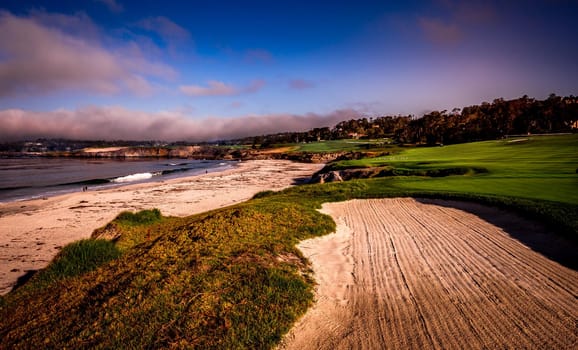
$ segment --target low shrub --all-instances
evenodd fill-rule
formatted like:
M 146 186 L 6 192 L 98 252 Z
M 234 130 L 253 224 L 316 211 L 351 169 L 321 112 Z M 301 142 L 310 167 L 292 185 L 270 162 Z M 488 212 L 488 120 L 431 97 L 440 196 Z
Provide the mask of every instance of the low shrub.
M 120 223 L 131 225 L 141 225 L 150 224 L 161 220 L 162 216 L 160 210 L 155 208 L 150 210 L 143 210 L 135 213 L 127 211 L 121 212 L 114 220 Z

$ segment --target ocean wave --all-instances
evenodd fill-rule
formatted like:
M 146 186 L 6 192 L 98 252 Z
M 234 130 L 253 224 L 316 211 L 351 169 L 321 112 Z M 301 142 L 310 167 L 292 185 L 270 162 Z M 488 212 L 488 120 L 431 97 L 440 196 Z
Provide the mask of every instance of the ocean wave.
M 164 170 L 159 173 L 162 175 L 167 175 L 180 172 L 184 172 L 186 171 L 193 170 L 190 168 L 175 168 L 177 169 Z
M 13 186 L 11 187 L 4 187 L 0 188 L 0 190 L 4 190 L 8 191 L 11 190 L 15 190 L 27 188 L 29 187 L 25 186 Z
M 111 179 L 105 179 L 100 178 L 96 179 L 92 179 L 80 181 L 51 185 L 45 186 L 48 187 L 53 187 L 51 186 L 59 187 L 63 186 L 68 187 L 66 186 L 85 185 L 99 185 L 109 183 L 111 182 Z
M 153 176 L 162 175 L 162 172 L 149 172 L 145 173 L 138 173 L 120 177 L 109 180 L 114 183 L 122 183 L 138 181 L 146 180 L 152 178 Z

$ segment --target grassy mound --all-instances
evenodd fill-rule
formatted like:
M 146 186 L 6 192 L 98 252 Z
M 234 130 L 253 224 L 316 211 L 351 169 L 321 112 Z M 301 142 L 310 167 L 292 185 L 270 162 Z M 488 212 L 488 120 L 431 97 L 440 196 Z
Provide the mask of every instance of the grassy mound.
M 0 333 L 3 348 L 35 346 L 57 348 L 166 348 L 170 347 L 217 348 L 267 348 L 276 344 L 298 316 L 304 312 L 312 301 L 312 281 L 307 275 L 303 258 L 294 246 L 301 239 L 331 232 L 335 226 L 330 218 L 320 214 L 308 203 L 278 203 L 273 200 L 256 200 L 250 203 L 183 219 L 164 218 L 164 233 L 124 251 L 123 255 L 102 265 L 95 270 L 54 282 L 39 289 L 24 288 L 6 296 L 0 309 Z
M 115 242 L 118 249 L 124 251 L 146 241 L 153 239 L 164 232 L 164 220 L 159 209 L 152 209 L 150 210 L 143 210 L 135 213 L 127 211 L 121 213 L 111 222 L 105 226 L 94 231 L 91 238 L 111 240 Z

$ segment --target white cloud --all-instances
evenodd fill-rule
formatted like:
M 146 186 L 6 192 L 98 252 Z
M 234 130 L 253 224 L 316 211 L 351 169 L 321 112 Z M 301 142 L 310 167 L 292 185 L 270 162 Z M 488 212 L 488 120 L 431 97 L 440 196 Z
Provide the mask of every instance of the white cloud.
M 115 50 L 107 49 L 99 43 L 98 32 L 93 24 L 86 16 L 81 14 L 72 16 L 37 13 L 27 17 L 18 17 L 6 12 L 0 12 L 0 77 L 0 98 L 13 95 L 26 94 L 40 94 L 63 90 L 82 90 L 105 94 L 113 94 L 124 90 L 137 94 L 149 94 L 153 88 L 148 78 L 153 77 L 168 79 L 174 77 L 176 73 L 172 68 L 164 64 L 149 61 L 142 53 L 134 50 L 130 51 L 123 48 Z M 72 27 L 85 30 L 68 31 L 64 29 Z
M 207 82 L 207 86 L 191 85 L 185 85 L 178 87 L 183 94 L 196 97 L 201 96 L 233 96 L 250 93 L 254 93 L 260 90 L 265 84 L 265 80 L 254 80 L 249 85 L 240 88 L 220 81 L 211 80 Z
M 232 86 L 219 81 L 210 81 L 206 84 L 209 86 L 205 87 L 196 85 L 180 86 L 180 90 L 183 94 L 191 96 L 222 96 L 233 95 L 237 94 L 237 89 Z

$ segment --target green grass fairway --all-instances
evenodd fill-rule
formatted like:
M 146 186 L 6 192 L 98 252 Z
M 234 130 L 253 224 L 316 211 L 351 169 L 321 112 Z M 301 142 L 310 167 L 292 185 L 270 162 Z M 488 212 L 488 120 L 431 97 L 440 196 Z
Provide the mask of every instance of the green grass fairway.
M 341 168 L 375 166 L 391 166 L 397 169 L 422 170 L 462 167 L 487 169 L 487 173 L 480 173 L 463 176 L 452 176 L 441 178 L 413 177 L 400 177 L 395 179 L 395 185 L 401 188 L 432 191 L 510 196 L 514 197 L 546 200 L 567 203 L 578 204 L 578 175 L 575 171 L 578 167 L 578 135 L 564 135 L 560 136 L 537 136 L 525 138 L 480 142 L 439 147 L 407 149 L 393 156 L 339 162 L 336 167 Z
M 354 151 L 359 151 L 378 148 L 386 148 L 397 149 L 397 146 L 384 145 L 384 140 L 362 140 L 348 139 L 346 140 L 337 140 L 323 141 L 300 144 L 293 144 L 297 148 L 293 151 L 300 152 L 309 152 L 316 153 L 331 152 Z

